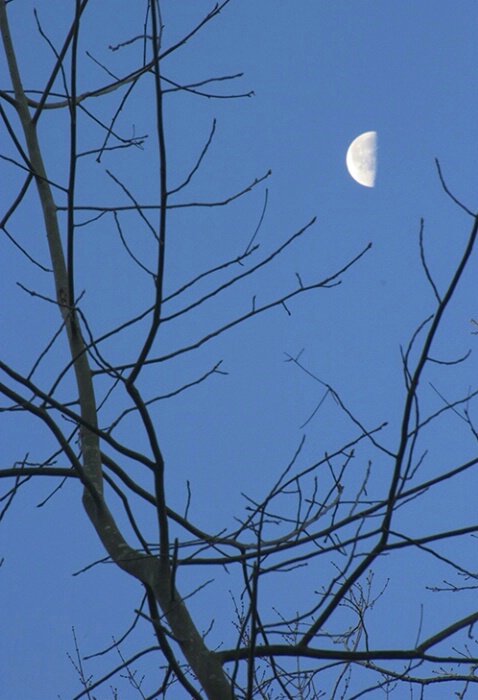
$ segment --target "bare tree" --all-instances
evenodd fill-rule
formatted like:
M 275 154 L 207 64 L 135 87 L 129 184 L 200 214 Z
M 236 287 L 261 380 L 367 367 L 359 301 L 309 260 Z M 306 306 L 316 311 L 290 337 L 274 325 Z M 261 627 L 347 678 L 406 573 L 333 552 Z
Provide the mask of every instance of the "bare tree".
M 137 3 L 138 25 L 114 47 L 108 63 L 84 54 L 82 30 L 89 12 L 94 17 L 97 5 L 84 0 L 67 3 L 72 22 L 59 43 L 37 17 L 39 41 L 47 43 L 53 58 L 50 74 L 41 85 L 19 68 L 25 47 L 20 40 L 21 26 L 10 32 L 8 16 L 16 14 L 16 4 L 0 0 L 0 25 L 10 84 L 2 76 L 1 96 L 3 182 L 10 182 L 1 222 L 12 269 L 27 264 L 32 279 L 16 291 L 29 297 L 31 318 L 18 317 L 19 327 L 27 328 L 29 366 L 9 347 L 0 361 L 3 420 L 12 421 L 28 451 L 0 469 L 3 485 L 1 518 L 15 520 L 17 499 L 26 490 L 53 483 L 47 502 L 64 498 L 64 482 L 77 484 L 85 512 L 104 549 L 106 558 L 90 565 L 113 564 L 117 573 L 137 580 L 142 600 L 131 613 L 131 628 L 101 657 L 105 673 L 92 680 L 79 647 L 74 662 L 84 688 L 76 697 L 96 697 L 97 687 L 125 674 L 140 697 L 245 698 L 347 698 L 397 696 L 426 697 L 429 689 L 444 683 L 458 698 L 472 697 L 478 665 L 474 627 L 478 613 L 467 593 L 476 590 L 476 515 L 452 503 L 439 531 L 429 527 L 417 515 L 439 507 L 454 481 L 476 479 L 476 431 L 471 412 L 477 389 L 455 397 L 441 395 L 439 409 L 433 407 L 423 390 L 436 370 L 451 372 L 468 358 L 438 358 L 435 349 L 442 322 L 472 255 L 478 228 L 478 218 L 470 210 L 471 233 L 446 289 L 439 289 L 428 267 L 421 224 L 419 254 L 436 303 L 402 352 L 404 400 L 396 419 L 395 446 L 382 437 L 386 421 L 364 426 L 356 409 L 297 354 L 285 356 L 293 369 L 319 390 L 314 419 L 320 420 L 326 404 L 338 417 L 336 431 L 314 460 L 305 452 L 303 437 L 292 455 L 285 455 L 265 498 L 247 497 L 245 512 L 232 523 L 207 530 L 208 511 L 218 496 L 209 471 L 202 501 L 175 470 L 174 443 L 182 443 L 188 415 L 179 416 L 172 439 L 157 421 L 156 406 L 185 392 L 191 406 L 199 384 L 215 389 L 214 379 L 227 373 L 227 362 L 205 361 L 217 339 L 280 308 L 285 323 L 303 296 L 335 287 L 371 248 L 368 244 L 321 278 L 305 281 L 297 271 L 293 288 L 276 276 L 276 296 L 256 294 L 262 276 L 310 233 L 316 221 L 301 222 L 275 248 L 263 253 L 259 244 L 262 216 L 242 247 L 182 283 L 173 266 L 187 253 L 178 242 L 178 214 L 210 210 L 218 214 L 250 193 L 263 195 L 268 173 L 257 174 L 239 190 L 219 199 L 184 198 L 199 177 L 215 137 L 215 121 L 188 171 L 176 183 L 169 173 L 181 171 L 169 149 L 166 109 L 188 114 L 184 99 L 231 100 L 251 94 L 227 87 L 238 75 L 221 75 L 181 84 L 170 77 L 169 64 L 204 33 L 231 1 L 225 0 L 170 44 L 158 2 Z M 463 596 L 463 615 L 435 617 L 433 634 L 423 635 L 420 617 L 410 614 L 414 635 L 401 647 L 392 643 L 391 610 L 397 605 L 386 584 L 396 570 L 388 563 L 395 559 L 416 570 L 438 560 L 443 572 L 433 594 Z M 470 459 L 438 460 L 432 429 L 437 423 L 443 436 L 457 422 L 465 427 Z M 218 580 L 226 597 L 231 590 L 232 628 L 225 625 L 226 608 L 205 610 L 210 621 L 221 619 L 212 632 L 196 621 L 204 616 L 197 596 L 212 578 Z M 139 173 L 138 153 L 157 164 L 157 179 L 137 186 L 132 173 Z M 154 136 L 124 134 L 133 114 L 145 114 L 144 124 L 154 123 Z M 285 609 L 275 607 L 274 590 L 286 580 L 295 592 Z M 117 242 L 99 260 L 92 233 Z M 212 433 L 210 459 L 219 473 L 225 467 L 216 458 Z M 119 75 L 115 62 L 121 54 L 131 67 Z M 136 667 L 147 668 L 145 680 L 137 680 Z M 169 371 L 175 385 L 162 392 Z M 177 493 L 189 494 L 181 510 Z M 58 527 L 69 528 L 67 511 Z M 176 369 L 181 357 L 194 358 Z M 24 231 L 29 215 L 36 223 Z M 419 580 L 418 595 L 428 596 Z M 435 467 L 430 475 L 428 449 Z M 40 432 L 42 449 L 34 449 Z

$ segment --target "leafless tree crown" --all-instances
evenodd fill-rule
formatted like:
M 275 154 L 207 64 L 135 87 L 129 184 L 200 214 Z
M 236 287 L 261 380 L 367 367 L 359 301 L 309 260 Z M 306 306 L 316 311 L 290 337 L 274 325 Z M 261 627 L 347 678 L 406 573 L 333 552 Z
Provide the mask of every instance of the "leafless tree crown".
M 106 557 L 90 564 L 138 581 L 138 599 L 128 630 L 110 630 L 115 640 L 109 650 L 76 648 L 71 657 L 83 687 L 76 697 L 105 697 L 111 684 L 126 678 L 141 698 L 274 699 L 393 697 L 432 698 L 436 688 L 446 686 L 448 697 L 474 698 L 477 678 L 476 605 L 476 514 L 451 501 L 440 529 L 426 517 L 464 480 L 476 489 L 476 430 L 472 414 L 477 389 L 445 396 L 430 383 L 438 371 L 451 373 L 469 358 L 438 357 L 436 349 L 443 322 L 472 255 L 478 228 L 478 217 L 469 209 L 470 233 L 446 287 L 440 288 L 428 266 L 422 221 L 416 248 L 435 304 L 402 351 L 403 403 L 374 425 L 366 425 L 360 417 L 360 401 L 336 390 L 301 353 L 284 355 L 283 370 L 317 389 L 317 404 L 293 450 L 269 471 L 275 475 L 265 497 L 245 493 L 245 509 L 217 527 L 208 516 L 218 496 L 212 475 L 228 468 L 216 458 L 219 436 L 211 433 L 209 461 L 199 495 L 177 471 L 174 446 L 181 447 L 188 422 L 200 422 L 194 412 L 179 414 L 172 438 L 156 412 L 184 395 L 193 406 L 198 392 L 207 386 L 211 403 L 219 382 L 228 382 L 227 358 L 216 356 L 219 341 L 280 311 L 284 324 L 309 294 L 334 294 L 352 267 L 357 275 L 372 246 L 366 245 L 312 281 L 292 268 L 293 287 L 278 274 L 272 295 L 259 294 L 261 279 L 317 229 L 316 219 L 301 221 L 268 251 L 260 239 L 268 205 L 269 172 L 256 173 L 236 191 L 216 197 L 208 179 L 209 198 L 195 189 L 218 136 L 215 119 L 181 177 L 167 124 L 187 117 L 200 101 L 230 102 L 252 96 L 235 73 L 177 82 L 170 67 L 185 51 L 200 50 L 201 39 L 229 11 L 230 0 L 218 4 L 171 42 L 159 1 L 136 3 L 137 26 L 112 46 L 107 60 L 85 52 L 84 35 L 99 6 L 86 0 L 67 3 L 71 20 L 61 39 L 37 14 L 38 45 L 50 52 L 50 73 L 42 79 L 22 70 L 24 53 L 37 50 L 21 41 L 21 3 L 0 0 L 0 20 L 5 64 L 0 87 L 3 263 L 17 274 L 18 285 L 2 303 L 22 294 L 22 314 L 17 318 L 19 347 L 3 347 L 0 359 L 1 417 L 26 451 L 1 465 L 1 521 L 18 518 L 16 505 L 23 493 L 33 491 L 45 508 L 82 493 L 82 506 Z M 203 210 L 219 217 L 231 206 L 236 213 L 249 196 L 262 202 L 257 224 L 244 226 L 242 246 L 183 279 L 188 251 L 178 241 L 182 221 L 191 226 Z M 423 596 L 423 607 L 399 612 L 410 620 L 408 642 L 396 645 L 392 622 L 397 616 L 396 577 Z M 439 460 L 433 440 L 459 422 L 469 457 Z M 325 419 L 325 412 L 339 416 L 329 440 L 312 459 L 306 449 L 308 425 Z M 451 595 L 462 597 L 461 616 L 436 615 L 428 635 L 419 610 Z M 91 678 L 85 653 L 100 659 L 103 671 Z M 439 565 L 439 579 L 433 583 L 424 575 L 430 562 Z M 276 606 L 278 588 L 290 589 L 288 605 Z M 444 194 L 466 209 L 448 189 L 437 163 Z M 266 447 L 262 447 L 254 468 L 260 470 Z M 70 528 L 67 510 L 57 528 Z M 147 178 L 140 178 L 143 160 L 148 159 Z

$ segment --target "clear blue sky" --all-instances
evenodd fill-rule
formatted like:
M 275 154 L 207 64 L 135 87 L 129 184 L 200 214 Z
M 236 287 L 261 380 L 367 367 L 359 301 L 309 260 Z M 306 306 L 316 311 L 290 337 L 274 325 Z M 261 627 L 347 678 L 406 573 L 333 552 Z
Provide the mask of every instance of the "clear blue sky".
M 428 262 L 437 285 L 443 290 L 466 241 L 472 220 L 444 195 L 433 159 L 439 158 L 449 188 L 468 208 L 476 209 L 478 186 L 478 5 L 474 0 L 421 2 L 234 0 L 207 29 L 164 63 L 164 75 L 180 83 L 244 72 L 243 78 L 209 88 L 218 94 L 255 92 L 249 99 L 218 100 L 169 95 L 165 105 L 170 187 L 180 184 L 196 160 L 217 118 L 216 136 L 199 173 L 175 201 L 222 201 L 272 169 L 268 182 L 226 208 L 179 209 L 170 215 L 166 292 L 171 292 L 201 271 L 243 253 L 258 223 L 268 186 L 268 207 L 256 241 L 265 255 L 316 216 L 313 228 L 266 272 L 191 317 L 187 325 L 172 322 L 159 341 L 158 355 L 194 340 L 231 317 L 249 311 L 254 295 L 259 305 L 296 286 L 296 271 L 306 285 L 333 274 L 372 241 L 372 248 L 335 289 L 314 291 L 290 303 L 291 316 L 279 308 L 148 374 L 142 388 L 162 395 L 201 375 L 221 359 L 228 376 L 217 376 L 153 409 L 166 459 L 171 507 L 183 510 L 187 499 L 186 479 L 192 488 L 191 519 L 210 532 L 232 526 L 246 504 L 242 493 L 260 501 L 294 454 L 303 433 L 307 434 L 303 465 L 338 447 L 353 433 L 330 399 L 303 429 L 324 391 L 284 357 L 300 353 L 308 370 L 333 386 L 368 428 L 389 421 L 382 440 L 391 451 L 396 447 L 404 393 L 400 351 L 421 321 L 434 311 L 434 298 L 420 264 L 417 238 L 423 216 Z M 105 556 L 81 508 L 79 485 L 67 484 L 43 508 L 35 508 L 52 491 L 52 481 L 25 488 L 2 524 L 0 586 L 2 609 L 0 696 L 6 700 L 68 698 L 81 690 L 66 652 L 73 653 L 72 625 L 84 655 L 103 648 L 125 631 L 142 594 L 137 585 L 105 565 L 73 578 L 72 573 Z M 77 234 L 77 290 L 86 289 L 83 306 L 98 334 L 150 304 L 151 282 L 132 269 L 117 240 L 112 219 L 104 218 Z M 16 281 L 51 296 L 50 278 L 33 269 L 5 238 L 0 239 L 2 356 L 26 371 L 59 321 L 48 306 L 19 290 Z M 124 204 L 122 193 L 105 174 L 107 167 L 146 203 L 157 200 L 153 104 L 146 82 L 118 122 L 124 133 L 151 134 L 144 151 L 108 159 L 91 170 L 79 169 L 78 204 Z M 106 48 L 141 32 L 143 16 L 130 4 L 103 0 L 86 10 L 80 52 L 86 73 L 79 76 L 79 92 L 110 82 L 101 69 L 84 57 L 87 50 L 118 76 L 140 65 L 139 47 L 111 54 Z M 417 572 L 404 555 L 377 567 L 377 587 L 390 577 L 386 607 L 371 622 L 377 646 L 413 645 L 424 586 L 441 583 L 440 568 Z M 427 379 L 451 401 L 477 384 L 476 342 L 469 320 L 478 314 L 475 260 L 443 324 L 436 349 L 440 359 L 452 360 L 475 348 L 468 363 L 455 369 L 433 369 Z M 54 61 L 35 30 L 32 1 L 10 3 L 10 19 L 26 87 L 41 89 Z M 406 510 L 400 523 L 428 533 L 452 515 L 454 526 L 469 524 L 475 506 L 476 483 L 461 483 L 428 513 Z M 459 417 L 429 434 L 423 475 L 473 456 L 477 449 Z M 45 458 L 52 446 L 42 429 L 32 430 L 20 416 L 6 414 L 1 425 L 3 467 L 29 454 L 32 461 Z M 230 579 L 218 573 L 217 582 L 197 597 L 192 611 L 206 630 L 215 601 L 214 642 L 233 639 Z M 378 174 L 375 189 L 362 188 L 346 173 L 345 154 L 353 138 L 370 129 L 378 133 Z M 175 41 L 213 6 L 205 0 L 163 2 L 164 46 Z M 58 115 L 43 114 L 39 128 L 53 180 L 66 175 L 67 128 Z M 11 231 L 43 261 L 47 260 L 43 233 L 33 196 L 32 205 L 12 222 Z M 38 4 L 41 23 L 58 48 L 74 4 L 61 0 Z M 454 600 L 428 596 L 422 635 L 432 634 L 437 610 L 447 619 L 473 611 Z M 9 206 L 21 178 L 10 164 L 1 161 L 1 210 Z M 105 346 L 118 362 L 128 361 L 144 326 L 123 340 Z M 286 576 L 271 595 L 271 603 L 295 610 Z M 150 242 L 139 225 L 137 237 L 128 229 L 134 250 L 147 264 Z M 426 410 L 436 410 L 443 404 L 427 382 L 422 396 Z M 210 572 L 195 577 L 188 571 L 178 583 L 184 593 L 203 582 Z M 89 124 L 81 148 L 99 146 L 103 134 Z M 86 107 L 105 117 L 116 96 L 104 105 L 93 99 Z M 320 573 L 311 571 L 310 594 L 320 585 Z M 1 88 L 6 88 L 4 52 L 0 54 Z M 447 690 L 434 688 L 433 700 L 448 700 Z M 132 445 L 145 446 L 130 423 Z M 2 152 L 9 152 L 4 128 L 0 135 Z M 377 473 L 390 467 L 375 456 Z M 48 387 L 55 372 L 39 375 Z M 367 461 L 366 449 L 359 455 L 357 469 Z M 97 675 L 105 668 L 101 661 L 90 670 Z M 143 525 L 153 538 L 154 521 Z

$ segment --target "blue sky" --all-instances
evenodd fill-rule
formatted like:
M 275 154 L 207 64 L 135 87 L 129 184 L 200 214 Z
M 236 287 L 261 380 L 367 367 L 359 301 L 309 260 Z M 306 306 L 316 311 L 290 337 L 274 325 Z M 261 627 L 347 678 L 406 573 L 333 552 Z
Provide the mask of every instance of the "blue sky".
M 268 189 L 267 210 L 256 240 L 264 256 L 317 216 L 310 230 L 265 272 L 190 316 L 185 324 L 172 321 L 158 342 L 157 355 L 192 341 L 251 308 L 253 296 L 262 304 L 295 287 L 298 273 L 305 284 L 330 276 L 372 242 L 372 248 L 343 278 L 341 286 L 311 292 L 290 303 L 290 315 L 278 308 L 148 373 L 140 383 L 145 391 L 163 395 L 209 370 L 220 360 L 227 376 L 217 376 L 169 401 L 159 401 L 153 410 L 168 465 L 167 486 L 173 508 L 185 509 L 188 480 L 192 488 L 191 518 L 212 531 L 232 526 L 246 504 L 243 494 L 261 500 L 293 455 L 304 432 L 303 465 L 340 446 L 352 432 L 330 398 L 303 429 L 323 394 L 321 386 L 285 358 L 299 355 L 308 370 L 332 386 L 369 429 L 388 420 L 382 439 L 389 449 L 396 447 L 404 392 L 400 353 L 417 327 L 434 309 L 434 296 L 420 265 L 418 235 L 423 216 L 428 264 L 438 287 L 444 290 L 465 245 L 473 220 L 444 195 L 433 159 L 439 158 L 449 188 L 470 209 L 476 208 L 478 169 L 476 1 L 420 3 L 416 2 L 234 0 L 207 29 L 164 62 L 165 75 L 178 83 L 243 72 L 242 78 L 210 88 L 218 94 L 255 92 L 244 99 L 219 100 L 169 95 L 165 103 L 170 186 L 179 185 L 193 165 L 217 119 L 216 134 L 201 169 L 175 203 L 222 201 L 272 170 L 269 180 L 227 207 L 178 209 L 171 212 L 166 287 L 168 294 L 204 270 L 244 252 L 259 221 Z M 73 653 L 72 625 L 85 655 L 103 648 L 126 629 L 142 592 L 107 565 L 75 577 L 71 575 L 104 555 L 82 511 L 77 484 L 67 484 L 42 508 L 35 507 L 52 492 L 52 482 L 24 489 L 2 524 L 0 588 L 3 604 L 0 656 L 8 661 L 0 682 L 0 694 L 7 699 L 71 698 L 80 688 L 66 652 Z M 119 244 L 112 217 L 104 217 L 77 234 L 77 290 L 86 289 L 83 306 L 97 334 L 105 331 L 150 304 L 152 281 L 132 267 Z M 52 294 L 49 277 L 35 269 L 4 238 L 0 240 L 3 358 L 25 371 L 60 322 L 47 306 L 18 289 L 17 281 L 44 294 Z M 151 86 L 146 80 L 118 122 L 124 134 L 151 134 L 144 149 L 108 157 L 99 165 L 86 160 L 79 170 L 78 204 L 124 204 L 122 192 L 105 172 L 109 169 L 146 203 L 156 201 L 156 167 Z M 438 609 L 447 619 L 471 612 L 469 603 L 426 595 L 424 586 L 442 581 L 439 565 L 422 578 L 419 562 L 406 557 L 388 558 L 377 569 L 377 589 L 390 576 L 386 608 L 371 619 L 376 641 L 391 646 L 415 642 L 421 595 L 428 602 L 423 624 L 424 635 L 433 633 Z M 442 404 L 430 381 L 449 401 L 465 394 L 476 382 L 476 342 L 469 319 L 478 315 L 475 259 L 446 316 L 434 350 L 441 360 L 453 360 L 474 349 L 468 363 L 454 368 L 432 367 L 423 385 L 423 410 L 437 410 Z M 110 81 L 103 71 L 83 56 L 87 50 L 119 76 L 140 65 L 138 46 L 112 53 L 106 48 L 141 32 L 143 16 L 131 3 L 92 2 L 84 18 L 79 92 Z M 35 32 L 32 2 L 9 4 L 10 21 L 26 86 L 41 89 L 52 65 L 51 53 Z M 477 448 L 462 420 L 449 417 L 428 434 L 422 476 L 474 456 Z M 474 505 L 470 483 L 462 480 L 424 513 L 411 507 L 398 517 L 402 527 L 429 533 L 447 518 L 456 526 L 469 524 Z M 32 460 L 45 458 L 52 446 L 45 432 L 17 415 L 2 415 L 3 467 L 29 453 Z M 360 187 L 347 173 L 344 156 L 353 138 L 370 129 L 378 133 L 378 174 L 375 189 Z M 192 608 L 203 627 L 208 628 L 212 601 L 217 601 L 215 641 L 232 638 L 230 581 L 222 573 Z M 163 2 L 164 46 L 175 41 L 213 6 L 206 0 Z M 66 122 L 46 112 L 40 120 L 40 134 L 53 180 L 65 178 Z M 13 219 L 10 230 L 44 262 L 48 259 L 34 196 L 30 204 Z M 54 1 L 38 8 L 43 26 L 59 47 L 73 4 Z M 145 325 L 104 346 L 118 362 L 127 362 L 142 340 Z M 121 218 L 136 254 L 148 265 L 152 241 L 133 217 Z M 21 178 L 10 164 L 2 161 L 1 211 L 9 206 Z M 295 610 L 286 578 L 271 594 L 271 601 Z M 82 148 L 99 146 L 103 134 L 86 120 Z M 92 100 L 86 106 L 104 118 L 119 101 L 115 94 L 104 103 Z M 132 420 L 124 420 L 123 434 L 138 448 L 145 445 Z M 185 573 L 180 585 L 187 592 L 210 576 Z M 389 466 L 375 455 L 377 489 Z M 56 374 L 45 369 L 38 373 L 46 388 Z M 144 515 L 144 528 L 154 538 L 154 521 Z M 433 700 L 449 698 L 448 690 L 434 688 Z M 4 129 L 0 138 L 3 153 L 11 154 Z M 368 458 L 365 448 L 357 460 L 361 469 Z M 114 405 L 105 407 L 105 423 L 113 415 Z M 4 54 L 0 53 L 0 74 L 5 76 Z M 54 350 L 62 367 L 63 349 Z M 101 673 L 101 661 L 90 672 Z

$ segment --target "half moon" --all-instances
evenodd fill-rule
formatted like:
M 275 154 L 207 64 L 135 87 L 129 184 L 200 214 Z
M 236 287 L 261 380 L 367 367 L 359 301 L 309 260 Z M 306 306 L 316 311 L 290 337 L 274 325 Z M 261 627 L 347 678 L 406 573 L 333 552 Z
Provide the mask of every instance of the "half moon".
M 354 180 L 360 184 L 367 187 L 374 187 L 377 168 L 377 134 L 374 130 L 362 134 L 353 141 L 349 147 L 346 156 L 346 163 L 348 171 Z

